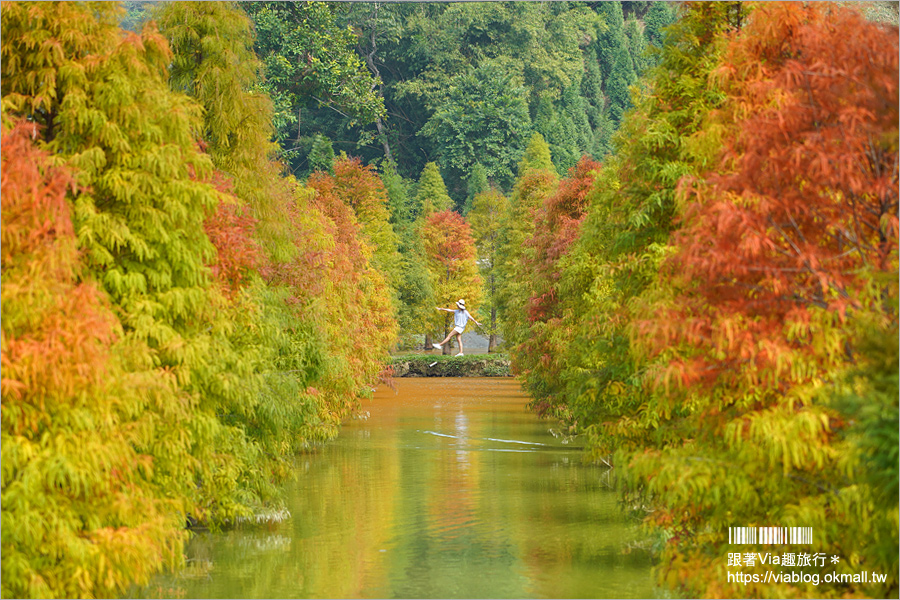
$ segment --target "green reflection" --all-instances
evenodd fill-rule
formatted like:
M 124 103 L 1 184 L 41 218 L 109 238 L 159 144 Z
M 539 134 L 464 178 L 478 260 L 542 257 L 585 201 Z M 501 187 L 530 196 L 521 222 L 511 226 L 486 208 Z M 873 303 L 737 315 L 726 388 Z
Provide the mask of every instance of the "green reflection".
M 396 394 L 385 388 L 363 407 L 372 417 L 347 424 L 338 439 L 319 454 L 303 458 L 297 483 L 289 491 L 290 520 L 275 525 L 197 536 L 188 547 L 191 568 L 175 577 L 162 578 L 155 588 L 170 597 L 174 590 L 188 597 L 302 598 L 347 597 L 408 598 L 651 597 L 658 593 L 651 583 L 649 557 L 643 552 L 624 552 L 638 537 L 636 526 L 621 515 L 604 469 L 580 464 L 580 452 L 555 440 L 548 432 L 548 425 L 525 410 L 526 399 L 513 381 L 504 379 L 403 379 Z

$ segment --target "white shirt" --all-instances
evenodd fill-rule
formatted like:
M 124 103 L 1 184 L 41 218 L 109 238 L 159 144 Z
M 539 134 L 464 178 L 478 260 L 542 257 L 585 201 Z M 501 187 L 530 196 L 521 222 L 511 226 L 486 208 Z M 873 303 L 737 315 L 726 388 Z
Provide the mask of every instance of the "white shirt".
M 468 319 L 473 318 L 469 312 L 465 309 L 458 309 L 454 311 L 454 322 L 456 327 L 466 328 L 465 327 L 467 323 Z

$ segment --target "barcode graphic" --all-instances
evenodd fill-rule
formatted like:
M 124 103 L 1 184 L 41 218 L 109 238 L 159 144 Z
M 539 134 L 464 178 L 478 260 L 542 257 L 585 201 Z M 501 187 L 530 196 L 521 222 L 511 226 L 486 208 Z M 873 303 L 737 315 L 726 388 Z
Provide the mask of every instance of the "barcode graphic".
M 729 544 L 736 544 L 813 544 L 813 527 L 729 527 Z

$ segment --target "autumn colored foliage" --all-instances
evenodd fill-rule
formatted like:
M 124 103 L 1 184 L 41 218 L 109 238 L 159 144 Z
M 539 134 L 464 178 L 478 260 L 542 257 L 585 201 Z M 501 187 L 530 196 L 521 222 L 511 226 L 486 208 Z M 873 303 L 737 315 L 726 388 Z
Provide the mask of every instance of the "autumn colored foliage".
M 347 197 L 320 194 L 285 176 L 270 154 L 271 103 L 257 92 L 247 15 L 227 2 L 160 6 L 160 31 L 148 23 L 139 36 L 120 31 L 116 3 L 3 3 L 3 526 L 3 595 L 85 597 L 121 595 L 163 568 L 180 564 L 187 520 L 219 527 L 281 506 L 280 484 L 292 474 L 292 457 L 331 436 L 377 380 L 396 329 L 390 292 Z M 13 117 L 28 121 L 8 134 Z
M 153 475 L 153 458 L 136 450 L 149 424 L 143 416 L 138 387 L 149 393 L 169 386 L 171 381 L 154 380 L 129 371 L 126 356 L 143 350 L 124 343 L 117 319 L 100 289 L 88 279 L 77 246 L 66 193 L 76 184 L 67 169 L 53 166 L 49 155 L 33 147 L 34 124 L 22 123 L 3 133 L 2 346 L 2 482 L 3 594 L 16 597 L 116 595 L 134 581 L 145 582 L 159 567 L 176 561 L 179 541 L 177 511 L 184 505 L 154 488 L 161 483 Z
M 575 240 L 553 236 L 548 202 L 512 272 L 524 273 L 526 264 L 538 275 L 528 314 L 507 315 L 514 355 L 538 409 L 561 418 L 569 433 L 581 434 L 596 460 L 615 467 L 624 497 L 644 518 L 661 549 L 658 573 L 663 584 L 694 597 L 886 596 L 896 594 L 898 544 L 897 389 L 898 28 L 866 21 L 852 9 L 824 3 L 687 3 L 678 24 L 669 29 L 659 66 L 614 141 L 617 151 L 598 172 Z M 817 551 L 840 557 L 840 563 L 816 567 L 822 581 L 826 572 L 852 573 L 864 570 L 888 574 L 887 582 L 839 586 L 789 582 L 736 584 L 728 579 L 729 526 L 813 526 Z M 742 573 L 761 573 L 766 567 L 748 565 Z M 741 553 L 769 550 L 742 545 Z
M 396 319 L 391 292 L 384 275 L 371 263 L 373 250 L 362 234 L 363 229 L 350 203 L 351 198 L 343 196 L 341 189 L 330 176 L 317 173 L 309 181 L 311 193 L 310 203 L 323 217 L 323 227 L 331 242 L 323 251 L 324 266 L 331 275 L 323 283 L 328 337 L 340 362 L 331 372 L 337 389 L 343 390 L 345 403 L 358 396 L 364 383 L 373 379 L 381 369 L 384 355 L 396 338 Z M 352 404 L 343 404 L 340 414 L 344 416 L 352 409 Z
M 560 276 L 558 264 L 578 235 L 588 207 L 588 193 L 591 189 L 595 176 L 601 165 L 589 157 L 583 157 L 571 170 L 568 177 L 560 181 L 555 193 L 546 199 L 536 215 L 535 231 L 527 245 L 533 248 L 530 265 L 534 290 L 529 300 L 528 317 L 531 321 L 545 320 L 552 314 L 554 302 L 557 295 L 556 284 Z
M 333 175 L 315 171 L 309 178 L 308 184 L 322 195 L 334 196 L 351 209 L 361 228 L 361 234 L 371 251 L 371 262 L 395 286 L 399 278 L 400 262 L 397 237 L 390 224 L 390 214 L 387 207 L 388 197 L 385 187 L 375 170 L 369 166 L 363 166 L 357 158 L 343 156 L 333 161 Z
M 2 9 L 2 579 L 3 596 L 114 597 L 182 560 L 185 522 L 233 523 L 281 506 L 280 486 L 292 473 L 294 456 L 333 436 L 377 381 L 396 338 L 398 310 L 413 333 L 444 336 L 450 328 L 446 309 L 461 297 L 476 315 L 484 294 L 537 411 L 561 421 L 565 436 L 581 436 L 590 457 L 615 469 L 624 499 L 645 522 L 657 548 L 659 581 L 688 597 L 890 596 L 898 592 L 898 90 L 898 28 L 866 21 L 852 8 L 826 3 L 688 2 L 670 29 L 649 78 L 636 88 L 603 164 L 585 156 L 560 180 L 543 136 L 533 135 L 509 198 L 487 185 L 473 196 L 469 222 L 456 212 L 436 163 L 428 163 L 414 189 L 387 164 L 383 174 L 343 154 L 302 182 L 286 174 L 275 153 L 272 100 L 262 93 L 251 22 L 235 3 L 161 3 L 138 35 L 120 30 L 121 8 L 114 3 L 3 2 Z M 817 571 L 888 573 L 888 580 L 833 587 L 787 582 L 739 585 L 727 579 L 728 526 L 813 526 L 817 550 L 842 559 Z
M 238 199 L 232 195 L 223 177 L 218 173 L 216 187 L 224 193 L 216 212 L 207 217 L 203 225 L 208 237 L 216 249 L 216 257 L 211 266 L 212 275 L 222 286 L 224 291 L 229 294 L 234 294 L 246 284 L 249 273 L 260 270 L 263 266 L 263 257 L 259 243 L 254 238 L 257 220 L 250 215 L 248 207 L 243 207 Z
M 521 260 L 524 278 L 521 288 L 527 296 L 524 315 L 519 315 L 520 322 L 518 342 L 511 350 L 513 362 L 519 374 L 545 406 L 554 380 L 558 379 L 562 363 L 558 358 L 563 352 L 567 328 L 562 322 L 565 304 L 560 294 L 559 284 L 567 254 L 578 236 L 589 205 L 589 195 L 601 165 L 589 157 L 583 157 L 570 171 L 567 177 L 559 181 L 555 189 L 535 212 L 534 232 L 525 243 L 525 251 Z
M 731 97 L 731 109 L 723 117 L 739 124 L 722 157 L 718 174 L 687 186 L 692 203 L 684 213 L 684 224 L 673 241 L 680 249 L 670 263 L 673 274 L 705 282 L 671 314 L 661 315 L 652 328 L 659 348 L 678 340 L 693 346 L 713 344 L 716 360 L 697 359 L 679 375 L 686 381 L 715 378 L 746 361 L 776 372 L 781 354 L 809 346 L 805 335 L 787 339 L 782 324 L 808 325 L 812 307 L 845 317 L 879 302 L 879 286 L 868 289 L 872 273 L 895 271 L 897 248 L 896 141 L 889 137 L 898 117 L 896 98 L 897 57 L 887 51 L 895 37 L 886 29 L 871 27 L 865 44 L 850 33 L 867 27 L 861 16 L 850 12 L 834 23 L 825 11 L 806 10 L 797 5 L 763 5 L 756 9 L 752 22 L 741 35 L 752 42 L 732 44 L 718 73 Z
M 878 356 L 897 356 L 888 345 L 867 346 L 870 336 L 897 337 L 897 31 L 865 22 L 858 14 L 832 7 L 780 3 L 756 5 L 746 26 L 727 47 L 718 75 L 730 99 L 720 118 L 734 122 L 715 172 L 702 179 L 686 180 L 683 224 L 672 238 L 674 253 L 661 270 L 660 283 L 675 294 L 654 299 L 634 325 L 636 344 L 653 361 L 648 380 L 662 414 L 680 412 L 700 435 L 633 460 L 632 467 L 647 489 L 665 498 L 666 506 L 651 519 L 677 533 L 667 552 L 666 578 L 702 595 L 732 595 L 734 588 L 685 574 L 687 565 L 712 563 L 713 555 L 693 548 L 698 540 L 717 540 L 702 528 L 727 526 L 721 503 L 738 510 L 746 522 L 814 523 L 819 547 L 848 559 L 847 567 L 896 572 L 896 553 L 887 558 L 878 548 L 897 548 L 895 529 L 896 509 L 867 508 L 875 489 L 860 484 L 859 467 L 867 462 L 846 440 L 864 434 L 851 424 L 860 417 L 833 400 L 847 384 L 842 375 Z M 681 465 L 677 481 L 687 477 L 705 484 L 675 491 L 675 478 L 658 470 L 665 463 Z M 713 454 L 741 467 L 684 464 L 688 456 Z M 859 592 L 879 596 L 897 587 L 891 575 L 887 584 L 860 586 Z M 805 594 L 802 586 L 781 585 L 777 595 Z M 869 380 L 854 378 L 854 385 L 869 387 L 882 376 L 872 371 Z M 773 593 L 763 585 L 740 592 L 756 595 Z M 895 399 L 882 406 L 886 417 L 897 412 Z M 778 475 L 759 481 L 758 471 L 773 470 Z
M 446 210 L 429 215 L 421 232 L 424 242 L 428 268 L 436 306 L 447 308 L 453 307 L 460 298 L 465 299 L 469 312 L 475 314 L 483 294 L 482 281 L 476 262 L 476 249 L 469 225 L 461 215 L 450 210 Z M 432 331 L 442 338 L 447 334 L 452 326 L 446 313 L 434 311 L 429 323 Z
M 531 249 L 526 243 L 534 234 L 537 215 L 546 198 L 553 194 L 559 179 L 551 161 L 549 147 L 541 134 L 534 134 L 519 166 L 519 172 L 508 205 L 507 212 L 499 233 L 499 248 L 497 254 L 497 272 L 498 282 L 497 301 L 501 314 L 501 330 L 509 345 L 514 346 L 525 340 L 528 334 L 527 306 L 531 295 L 529 265 L 529 253 Z

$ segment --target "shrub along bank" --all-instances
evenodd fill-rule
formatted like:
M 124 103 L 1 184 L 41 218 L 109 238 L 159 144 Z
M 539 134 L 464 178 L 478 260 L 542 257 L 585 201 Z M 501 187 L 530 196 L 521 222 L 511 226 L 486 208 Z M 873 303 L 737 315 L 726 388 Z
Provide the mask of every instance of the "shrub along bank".
M 461 357 L 434 355 L 419 355 L 412 354 L 393 357 L 390 364 L 394 377 L 507 377 L 511 376 L 509 356 L 503 354 L 493 354 L 471 355 Z

